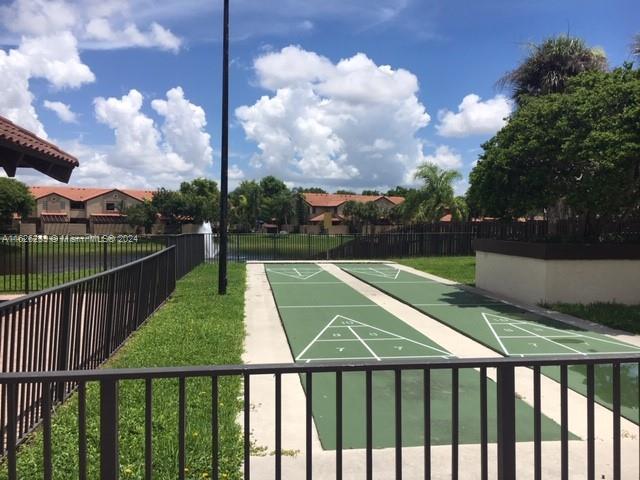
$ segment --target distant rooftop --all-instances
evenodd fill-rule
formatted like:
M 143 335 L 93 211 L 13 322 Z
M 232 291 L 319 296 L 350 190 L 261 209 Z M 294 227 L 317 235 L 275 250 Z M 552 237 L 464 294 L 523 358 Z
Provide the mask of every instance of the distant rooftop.
M 150 190 L 118 189 L 120 188 L 88 188 L 78 187 L 56 186 L 30 186 L 30 190 L 33 196 L 37 199 L 53 194 L 56 194 L 69 200 L 83 202 L 104 194 L 114 191 L 121 192 L 140 201 L 152 199 L 154 191 Z
M 329 194 L 305 193 L 304 196 L 306 202 L 313 207 L 336 207 L 349 201 L 354 201 L 360 203 L 367 203 L 380 200 L 381 199 L 385 199 L 396 205 L 398 205 L 404 202 L 404 197 L 380 195 L 378 196 L 372 195 L 360 195 L 338 194 Z

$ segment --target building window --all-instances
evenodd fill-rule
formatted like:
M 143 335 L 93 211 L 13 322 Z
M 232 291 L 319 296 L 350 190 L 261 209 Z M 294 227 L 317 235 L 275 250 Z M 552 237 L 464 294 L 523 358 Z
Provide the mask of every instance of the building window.
M 106 211 L 113 212 L 111 211 L 116 211 L 118 210 L 117 205 L 115 202 L 106 202 L 106 206 L 105 207 Z
M 71 201 L 70 204 L 70 208 L 73 210 L 84 210 L 84 203 L 79 201 Z

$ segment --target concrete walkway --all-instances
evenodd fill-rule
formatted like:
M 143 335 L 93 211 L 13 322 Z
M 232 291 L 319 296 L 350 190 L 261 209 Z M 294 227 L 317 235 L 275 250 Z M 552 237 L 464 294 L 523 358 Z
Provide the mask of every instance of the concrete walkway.
M 247 267 L 246 313 L 245 318 L 247 333 L 244 359 L 246 363 L 289 363 L 293 360 L 263 266 L 259 263 L 249 263 Z M 496 353 L 353 277 L 332 264 L 317 262 L 326 270 L 456 355 L 462 357 L 496 357 Z M 283 458 L 283 478 L 292 479 L 304 478 L 305 466 L 305 396 L 298 375 L 286 375 L 282 381 L 282 443 L 286 454 Z M 252 478 L 273 478 L 274 473 L 275 411 L 274 383 L 272 377 L 252 378 L 251 390 L 252 394 L 251 431 L 257 449 L 268 453 L 252 456 L 251 461 Z M 596 404 L 596 466 L 597 477 L 611 478 L 612 413 Z M 638 426 L 622 419 L 623 478 L 638 478 Z M 335 451 L 323 451 L 315 427 L 313 433 L 313 463 L 314 477 L 322 479 L 335 477 Z M 569 390 L 569 423 L 571 431 L 582 438 L 586 437 L 586 398 Z M 479 479 L 480 445 L 461 445 L 460 452 L 461 479 Z M 554 381 L 542 376 L 542 412 L 559 423 L 559 385 Z M 344 479 L 365 479 L 365 451 L 359 450 L 344 450 Z M 571 441 L 570 446 L 570 478 L 581 479 L 586 477 L 586 441 Z M 419 447 L 403 448 L 404 478 L 423 478 L 423 449 Z M 374 478 L 386 479 L 394 477 L 395 455 L 393 449 L 374 450 Z M 559 478 L 559 442 L 543 442 L 543 478 Z M 433 472 L 432 479 L 450 478 L 450 446 L 432 446 Z M 533 443 L 519 443 L 517 447 L 518 463 L 518 478 L 533 478 Z M 532 404 L 533 392 L 532 372 L 527 369 L 518 369 L 516 376 L 516 390 L 525 402 Z M 489 446 L 490 478 L 495 478 L 495 444 Z

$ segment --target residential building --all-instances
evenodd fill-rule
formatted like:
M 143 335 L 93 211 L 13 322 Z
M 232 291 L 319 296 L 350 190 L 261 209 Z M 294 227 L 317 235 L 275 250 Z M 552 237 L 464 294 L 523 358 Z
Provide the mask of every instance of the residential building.
M 136 229 L 129 225 L 123 212 L 128 208 L 145 200 L 151 200 L 154 191 L 148 190 L 139 190 L 104 188 L 97 188 L 31 186 L 30 190 L 36 201 L 36 210 L 32 218 L 23 222 L 21 229 L 24 233 L 63 234 L 92 234 L 133 233 Z
M 381 210 L 388 210 L 404 202 L 404 197 L 380 195 L 379 196 L 371 195 L 326 194 L 309 193 L 305 193 L 304 198 L 307 209 L 308 224 L 301 226 L 301 230 L 310 233 L 318 233 L 324 230 L 325 221 L 325 217 L 328 212 L 331 216 L 331 226 L 328 230 L 328 233 L 348 233 L 347 219 L 344 215 L 344 207 L 348 201 L 352 201 L 360 203 L 365 203 L 374 202 Z

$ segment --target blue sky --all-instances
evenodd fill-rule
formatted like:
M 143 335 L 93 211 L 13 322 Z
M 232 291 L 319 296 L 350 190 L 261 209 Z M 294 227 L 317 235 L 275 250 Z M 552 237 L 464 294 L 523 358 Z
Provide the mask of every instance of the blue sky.
M 231 147 L 232 183 L 273 173 L 293 184 L 321 185 L 327 188 L 380 188 L 410 183 L 413 170 L 421 161 L 433 161 L 467 175 L 482 143 L 500 127 L 511 106 L 495 87 L 496 80 L 524 56 L 526 42 L 536 42 L 548 36 L 565 33 L 583 37 L 590 46 L 603 47 L 613 67 L 631 59 L 628 46 L 639 29 L 640 7 L 635 1 L 533 1 L 307 0 L 258 1 L 232 0 Z M 221 3 L 210 0 L 101 0 L 17 0 L 0 2 L 1 39 L 0 68 L 0 113 L 56 142 L 78 156 L 82 165 L 70 183 L 155 188 L 162 186 L 175 187 L 181 181 L 202 175 L 219 177 L 221 42 Z M 29 183 L 52 183 L 47 179 L 29 174 L 20 176 Z M 467 187 L 464 179 L 457 187 L 460 193 Z

